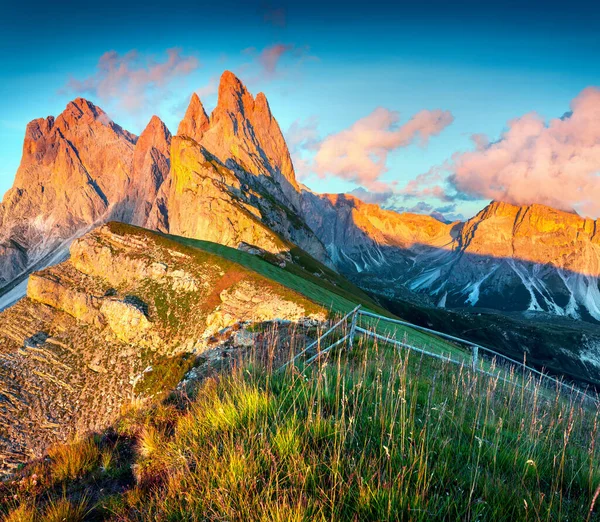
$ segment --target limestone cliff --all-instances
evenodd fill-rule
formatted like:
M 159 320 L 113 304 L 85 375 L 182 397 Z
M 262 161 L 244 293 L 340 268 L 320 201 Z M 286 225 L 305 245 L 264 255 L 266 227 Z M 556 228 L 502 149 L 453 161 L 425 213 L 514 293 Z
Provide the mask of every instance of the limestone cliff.
M 89 226 L 108 217 L 114 205 L 123 201 L 130 185 L 133 156 L 137 137 L 118 126 L 100 109 L 88 101 L 79 97 L 69 104 L 60 116 L 34 120 L 27 126 L 22 158 L 13 186 L 5 195 L 0 208 L 0 239 L 3 249 L 11 260 L 12 269 L 0 272 L 0 281 L 8 281 L 27 266 L 41 258 L 62 241 L 75 235 Z M 3 256 L 1 265 L 6 263 Z
M 302 296 L 242 266 L 210 253 L 186 246 L 145 230 L 121 224 L 109 223 L 75 241 L 68 261 L 31 275 L 26 298 L 0 314 L 0 430 L 0 472 L 43 453 L 48 444 L 64 439 L 73 433 L 102 429 L 118 416 L 122 406 L 135 398 L 143 398 L 146 389 L 139 386 L 152 371 L 160 381 L 160 366 L 170 359 L 192 360 L 211 344 L 211 336 L 223 329 L 242 322 L 259 322 L 279 319 L 297 322 L 309 318 L 320 321 L 326 318 L 325 310 Z

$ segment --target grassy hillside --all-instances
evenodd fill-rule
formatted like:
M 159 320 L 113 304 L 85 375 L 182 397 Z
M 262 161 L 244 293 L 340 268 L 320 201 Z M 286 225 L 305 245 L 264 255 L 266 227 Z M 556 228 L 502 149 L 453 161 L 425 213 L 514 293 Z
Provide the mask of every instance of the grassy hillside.
M 170 235 L 165 235 L 170 239 L 184 245 L 220 256 L 252 270 L 305 296 L 329 310 L 335 315 L 346 314 L 360 304 L 365 308 L 387 317 L 396 317 L 387 310 L 383 308 L 368 295 L 345 278 L 327 267 L 295 246 L 292 251 L 293 263 L 287 263 L 283 269 L 268 255 L 262 257 L 229 247 L 215 243 Z M 416 346 L 426 348 L 442 354 L 449 355 L 456 359 L 468 361 L 469 355 L 463 350 L 444 340 L 422 332 L 400 326 L 391 326 L 371 320 L 363 320 L 363 326 L 370 328 L 376 327 L 379 333 L 400 339 L 404 337 Z
M 277 520 L 282 521 L 345 520 L 507 520 L 600 520 L 600 457 L 597 412 L 586 410 L 569 397 L 557 396 L 545 401 L 537 388 L 528 391 L 433 360 L 372 345 L 360 345 L 351 353 L 340 352 L 324 364 L 278 373 L 269 369 L 276 365 L 262 354 L 251 353 L 219 377 L 206 379 L 191 398 L 178 397 L 129 411 L 113 429 L 103 434 L 53 449 L 46 461 L 28 467 L 16 481 L 1 485 L 0 496 L 8 520 L 103 520 L 126 521 L 163 520 Z
M 360 304 L 366 308 L 385 316 L 394 317 L 369 296 L 346 279 L 317 261 L 297 247 L 292 250 L 293 263 L 287 263 L 283 269 L 275 259 L 268 255 L 263 257 L 215 243 L 170 235 L 163 235 L 141 228 L 119 223 L 113 222 L 108 225 L 113 232 L 121 234 L 148 235 L 155 241 L 161 240 L 166 246 L 198 256 L 215 255 L 226 262 L 240 266 L 244 271 L 251 270 L 263 277 L 302 295 L 328 310 L 334 316 L 347 313 Z M 458 359 L 468 361 L 468 354 L 454 345 L 434 336 L 404 327 L 382 325 L 378 325 L 378 331 L 383 334 L 395 336 L 400 339 L 405 337 L 416 346 L 423 347 L 438 353 L 449 354 Z M 375 321 L 367 320 L 364 325 L 370 327 L 375 325 Z

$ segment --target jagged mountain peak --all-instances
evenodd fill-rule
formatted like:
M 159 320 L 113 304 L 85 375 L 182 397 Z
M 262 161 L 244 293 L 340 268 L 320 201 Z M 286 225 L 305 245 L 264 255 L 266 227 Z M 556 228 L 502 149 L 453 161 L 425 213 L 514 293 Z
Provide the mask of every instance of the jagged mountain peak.
M 482 216 L 503 215 L 515 215 L 521 213 L 527 212 L 533 215 L 542 216 L 547 216 L 552 215 L 556 219 L 562 219 L 571 220 L 574 218 L 578 220 L 583 219 L 574 209 L 569 210 L 556 208 L 546 204 L 536 203 L 529 203 L 520 205 L 499 200 L 493 200 L 477 214 Z
M 178 129 L 177 134 L 187 136 L 198 142 L 201 140 L 204 133 L 209 127 L 209 119 L 198 95 L 194 92 L 191 97 L 187 110 L 183 119 L 180 123 Z
M 266 96 L 263 92 L 259 92 L 255 98 L 254 111 L 257 114 L 262 115 L 269 120 L 274 119 Z
M 219 83 L 217 104 L 210 117 L 210 121 L 211 127 L 219 126 L 222 121 L 229 122 L 244 120 L 252 117 L 255 102 L 253 97 L 239 78 L 230 71 L 225 71 L 222 75 Z
M 101 125 L 133 144 L 137 141 L 137 136 L 123 128 L 112 120 L 104 110 L 85 98 L 78 97 L 67 104 L 65 110 L 55 119 L 53 127 L 62 132 L 69 132 L 78 129 L 85 129 L 81 132 L 87 132 L 86 127 Z
M 140 135 L 137 145 L 139 146 L 139 142 L 143 140 L 147 140 L 151 139 L 153 142 L 157 141 L 169 144 L 172 136 L 166 124 L 157 116 L 153 115 L 149 122 Z
M 82 97 L 79 97 L 69 102 L 66 108 L 66 111 L 70 111 L 83 115 L 85 114 L 90 115 L 95 118 L 102 118 L 107 115 L 102 109 L 98 107 L 90 101 Z

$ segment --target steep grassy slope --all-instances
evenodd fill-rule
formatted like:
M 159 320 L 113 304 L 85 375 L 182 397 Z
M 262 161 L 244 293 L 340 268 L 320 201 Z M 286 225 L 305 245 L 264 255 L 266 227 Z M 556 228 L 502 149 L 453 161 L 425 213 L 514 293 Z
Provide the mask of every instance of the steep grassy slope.
M 233 261 L 297 292 L 318 303 L 335 315 L 346 314 L 360 304 L 365 308 L 387 317 L 396 317 L 376 302 L 370 296 L 343 277 L 296 247 L 291 248 L 293 263 L 286 263 L 283 267 L 279 266 L 281 260 L 266 252 L 256 255 L 215 243 L 191 239 L 178 236 L 166 235 L 164 236 L 179 243 L 206 252 L 216 254 L 225 259 Z M 401 339 L 405 337 L 415 346 L 427 348 L 441 354 L 450 355 L 455 359 L 468 361 L 469 356 L 465 351 L 446 341 L 410 328 L 389 325 L 366 319 L 362 326 L 376 328 L 379 333 Z M 130 230 L 132 226 L 112 223 L 110 227 L 125 227 Z M 137 229 L 138 233 L 144 233 L 141 229 Z
M 433 360 L 426 360 L 374 345 L 362 345 L 321 365 L 283 373 L 272 373 L 273 361 L 257 351 L 246 354 L 217 378 L 204 379 L 190 399 L 175 395 L 168 401 L 128 412 L 108 433 L 54 449 L 46 461 L 29 466 L 16 481 L 1 486 L 0 497 L 9 520 L 57 520 L 56 511 L 66 520 L 103 520 L 126 521 L 163 520 L 299 521 L 332 520 L 428 521 L 433 520 L 498 521 L 599 520 L 600 463 L 598 412 L 589 411 L 567 395 L 544 400 L 535 386 L 528 391 Z M 281 346 L 269 345 L 267 352 L 275 355 Z

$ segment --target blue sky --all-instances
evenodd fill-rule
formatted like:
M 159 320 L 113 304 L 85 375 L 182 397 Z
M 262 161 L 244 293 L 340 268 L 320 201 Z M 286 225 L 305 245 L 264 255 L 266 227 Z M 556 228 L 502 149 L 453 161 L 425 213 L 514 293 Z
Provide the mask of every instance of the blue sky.
M 183 2 L 106 2 L 85 5 L 69 2 L 4 6 L 0 32 L 0 193 L 11 187 L 20 158 L 25 126 L 33 118 L 61 113 L 68 101 L 80 94 L 102 106 L 117 123 L 138 134 L 153 113 L 157 113 L 174 133 L 192 91 L 199 90 L 208 109 L 217 102 L 211 86 L 225 68 L 235 71 L 253 93 L 264 91 L 285 134 L 294 123 L 311 127 L 317 143 L 346 130 L 379 107 L 399 112 L 399 120 L 388 129 L 393 132 L 421 110 L 450 110 L 454 120 L 422 147 L 417 142 L 389 149 L 378 181 L 401 193 L 393 198 L 394 206 L 409 208 L 423 201 L 425 210 L 453 206 L 449 214 L 471 215 L 485 204 L 486 194 L 461 185 L 462 197 L 441 198 L 421 193 L 407 197 L 401 188 L 412 179 L 450 161 L 455 154 L 474 149 L 471 134 L 485 134 L 494 142 L 507 128 L 508 121 L 534 111 L 546 119 L 561 117 L 584 88 L 600 85 L 600 7 L 575 1 L 555 6 L 532 2 L 322 2 Z M 83 81 L 96 77 L 100 56 L 114 50 L 120 58 L 134 49 L 138 54 L 133 68 L 164 61 L 170 48 L 178 48 L 181 60 L 197 60 L 197 67 L 168 79 L 136 110 L 125 108 L 118 98 L 82 90 Z M 322 167 L 320 177 L 309 169 L 318 145 L 296 151 L 309 163 L 302 181 L 318 192 L 351 191 L 360 185 L 361 174 L 335 173 Z M 276 45 L 286 46 L 279 60 L 267 66 L 260 54 Z M 452 165 L 444 176 L 454 174 Z M 564 206 L 577 204 L 571 198 Z M 549 201 L 547 194 L 539 202 Z

